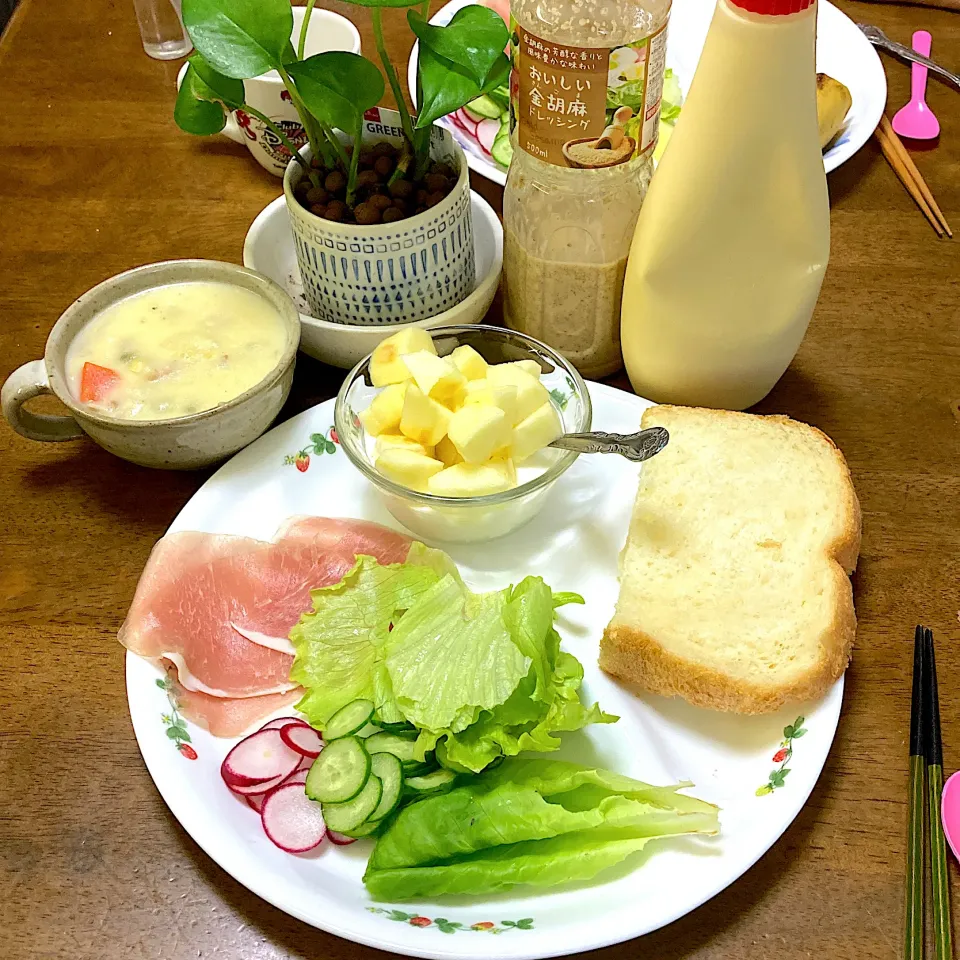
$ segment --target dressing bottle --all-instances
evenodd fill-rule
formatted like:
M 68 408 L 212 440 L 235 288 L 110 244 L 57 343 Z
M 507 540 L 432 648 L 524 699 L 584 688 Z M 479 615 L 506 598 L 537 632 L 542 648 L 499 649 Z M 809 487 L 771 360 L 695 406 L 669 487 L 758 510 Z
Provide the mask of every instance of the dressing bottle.
M 503 297 L 505 325 L 543 340 L 560 351 L 588 378 L 597 378 L 621 369 L 620 308 L 624 271 L 636 219 L 651 176 L 658 131 L 670 0 L 511 0 L 511 110 L 513 149 L 503 200 L 504 244 Z

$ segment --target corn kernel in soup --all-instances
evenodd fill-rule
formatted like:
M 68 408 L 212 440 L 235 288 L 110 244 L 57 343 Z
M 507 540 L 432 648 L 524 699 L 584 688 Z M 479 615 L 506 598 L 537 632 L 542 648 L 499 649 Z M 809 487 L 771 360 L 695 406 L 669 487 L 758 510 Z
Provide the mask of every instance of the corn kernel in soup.
M 80 332 L 68 349 L 66 371 L 74 397 L 106 415 L 124 419 L 169 419 L 211 409 L 246 392 L 269 374 L 283 355 L 286 339 L 284 324 L 274 306 L 253 291 L 218 282 L 198 281 L 173 284 L 136 294 L 105 309 Z

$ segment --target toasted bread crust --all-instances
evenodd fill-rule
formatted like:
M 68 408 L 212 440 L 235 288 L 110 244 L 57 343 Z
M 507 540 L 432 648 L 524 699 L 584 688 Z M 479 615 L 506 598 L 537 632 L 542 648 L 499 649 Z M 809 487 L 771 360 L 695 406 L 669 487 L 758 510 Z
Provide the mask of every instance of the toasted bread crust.
M 772 713 L 788 702 L 816 699 L 823 695 L 843 673 L 851 659 L 856 629 L 852 586 L 848 576 L 855 569 L 861 542 L 861 511 L 846 461 L 832 440 L 820 431 L 782 416 L 770 417 L 790 428 L 816 432 L 829 446 L 845 478 L 845 522 L 827 551 L 835 582 L 837 602 L 829 628 L 819 638 L 820 654 L 814 667 L 790 684 L 757 685 L 738 680 L 697 662 L 666 651 L 656 638 L 633 626 L 619 622 L 616 615 L 604 632 L 600 647 L 599 665 L 606 673 L 666 696 L 681 696 L 692 704 L 714 710 L 744 714 Z M 728 411 L 709 411 L 719 417 L 741 417 L 745 415 Z M 645 412 L 642 425 L 649 425 Z

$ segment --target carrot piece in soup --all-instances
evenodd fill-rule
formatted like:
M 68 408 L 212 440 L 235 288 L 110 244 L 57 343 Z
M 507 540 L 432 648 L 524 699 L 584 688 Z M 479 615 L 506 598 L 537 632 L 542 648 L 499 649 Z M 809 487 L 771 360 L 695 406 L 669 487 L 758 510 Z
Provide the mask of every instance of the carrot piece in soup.
M 120 377 L 114 370 L 89 362 L 85 362 L 82 370 L 80 392 L 80 398 L 82 402 L 100 401 L 105 398 L 120 381 Z

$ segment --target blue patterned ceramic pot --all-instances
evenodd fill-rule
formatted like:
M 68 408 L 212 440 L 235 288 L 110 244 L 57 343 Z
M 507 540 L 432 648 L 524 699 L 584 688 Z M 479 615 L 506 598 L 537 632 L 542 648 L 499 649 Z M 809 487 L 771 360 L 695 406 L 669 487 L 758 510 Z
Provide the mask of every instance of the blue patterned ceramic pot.
M 456 186 L 444 200 L 423 213 L 395 223 L 365 226 L 332 222 L 310 213 L 295 198 L 292 192 L 304 173 L 297 161 L 290 164 L 284 177 L 284 189 L 306 298 L 313 316 L 324 321 L 355 325 L 391 325 L 423 320 L 451 308 L 472 292 L 476 278 L 468 167 L 462 150 L 447 131 L 434 126 L 431 156 L 449 163 L 460 172 Z M 372 121 L 367 116 L 365 143 L 396 139 L 385 132 L 395 128 Z M 309 145 L 300 152 L 309 160 Z

